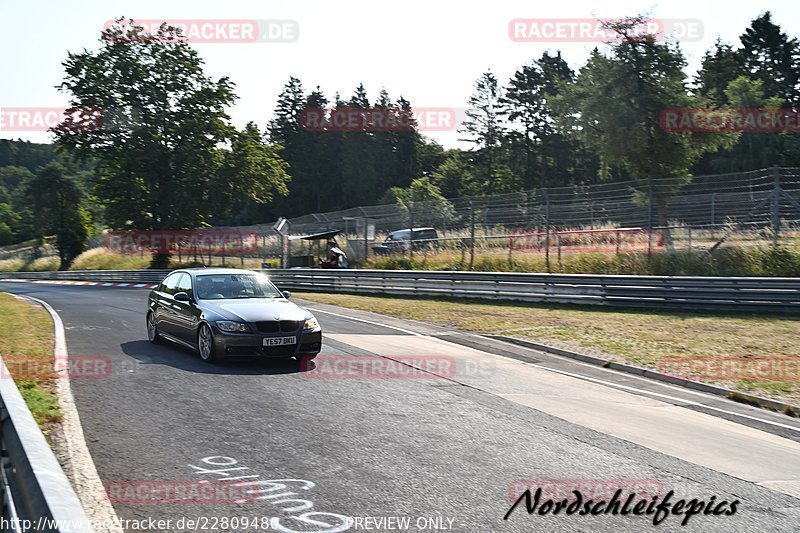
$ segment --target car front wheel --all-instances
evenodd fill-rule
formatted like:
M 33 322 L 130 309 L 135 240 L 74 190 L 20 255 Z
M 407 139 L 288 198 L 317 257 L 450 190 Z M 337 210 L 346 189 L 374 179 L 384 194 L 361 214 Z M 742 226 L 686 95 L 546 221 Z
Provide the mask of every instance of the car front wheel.
M 211 329 L 207 324 L 203 324 L 198 331 L 198 351 L 201 358 L 202 359 L 207 362 L 216 362 L 218 359 Z
M 156 344 L 160 342 L 161 338 L 160 334 L 159 334 L 154 313 L 152 311 L 147 314 L 147 326 L 148 338 L 151 343 Z

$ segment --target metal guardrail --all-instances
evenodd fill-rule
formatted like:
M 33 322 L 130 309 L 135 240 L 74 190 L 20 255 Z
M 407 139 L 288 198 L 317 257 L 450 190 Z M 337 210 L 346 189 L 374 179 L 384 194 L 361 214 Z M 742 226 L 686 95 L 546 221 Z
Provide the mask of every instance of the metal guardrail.
M 800 313 L 800 278 L 588 275 L 434 271 L 376 270 L 270 269 L 264 270 L 281 289 L 318 292 L 323 291 L 368 294 L 382 294 L 522 301 L 532 303 L 555 303 L 663 309 L 750 311 Z M 16 273 L 2 273 L 0 277 L 32 279 L 68 279 L 96 281 L 158 283 L 169 270 L 137 270 L 133 271 L 83 271 Z
M 281 289 L 298 290 L 485 299 L 543 303 L 588 304 L 592 305 L 665 309 L 800 312 L 800 278 L 772 278 L 586 275 L 417 271 L 287 269 L 281 270 L 264 270 Z
M 34 419 L 4 363 L 0 358 L 0 429 L 2 444 L 2 519 L 0 525 L 1 531 L 38 531 L 58 533 L 94 533 L 93 528 L 67 478 Z
M 74 280 L 108 282 L 149 283 L 159 283 L 171 270 L 162 270 L 155 269 L 151 270 L 101 270 L 67 271 L 27 272 L 0 272 L 0 278 L 54 280 Z

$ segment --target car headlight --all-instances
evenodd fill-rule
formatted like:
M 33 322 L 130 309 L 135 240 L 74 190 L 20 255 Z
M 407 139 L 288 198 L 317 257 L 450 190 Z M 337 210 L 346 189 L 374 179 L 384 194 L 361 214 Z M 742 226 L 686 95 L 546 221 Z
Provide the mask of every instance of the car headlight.
M 311 318 L 305 320 L 304 329 L 310 329 L 312 330 L 318 328 L 319 326 L 318 322 L 316 318 L 312 316 Z
M 243 333 L 250 333 L 251 330 L 248 324 L 244 323 L 237 322 L 231 321 L 217 321 L 216 324 L 219 329 L 226 332 Z

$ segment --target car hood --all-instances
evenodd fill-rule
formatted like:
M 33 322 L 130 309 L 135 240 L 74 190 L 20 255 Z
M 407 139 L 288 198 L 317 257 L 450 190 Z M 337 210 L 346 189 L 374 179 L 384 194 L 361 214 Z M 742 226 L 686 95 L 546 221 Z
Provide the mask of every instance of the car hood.
M 203 300 L 202 307 L 211 313 L 218 315 L 220 319 L 232 320 L 244 322 L 252 322 L 278 320 L 304 320 L 311 314 L 286 299 L 265 299 L 234 299 L 214 301 Z

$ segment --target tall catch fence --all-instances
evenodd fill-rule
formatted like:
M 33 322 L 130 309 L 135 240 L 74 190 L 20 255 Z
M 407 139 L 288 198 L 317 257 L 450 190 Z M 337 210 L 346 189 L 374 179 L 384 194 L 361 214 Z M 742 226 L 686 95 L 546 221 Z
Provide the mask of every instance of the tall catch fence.
M 800 168 L 773 167 L 749 172 L 544 188 L 513 193 L 351 208 L 335 212 L 317 213 L 271 223 L 242 227 L 214 228 L 205 231 L 229 236 L 225 239 L 176 239 L 168 250 L 182 261 L 262 267 L 314 266 L 325 253 L 325 235 L 314 241 L 308 238 L 338 230 L 337 242 L 355 264 L 377 255 L 434 257 L 470 268 L 480 258 L 544 257 L 549 271 L 551 261 L 560 260 L 563 255 L 586 253 L 619 254 L 634 252 L 651 253 L 668 250 L 712 251 L 726 246 L 767 246 L 800 247 Z M 391 233 L 410 228 L 431 228 L 436 231 L 400 232 L 390 243 L 383 242 Z M 125 253 L 149 254 L 149 246 L 132 244 Z M 91 239 L 90 247 L 110 246 L 107 236 Z

